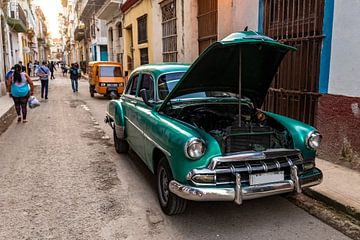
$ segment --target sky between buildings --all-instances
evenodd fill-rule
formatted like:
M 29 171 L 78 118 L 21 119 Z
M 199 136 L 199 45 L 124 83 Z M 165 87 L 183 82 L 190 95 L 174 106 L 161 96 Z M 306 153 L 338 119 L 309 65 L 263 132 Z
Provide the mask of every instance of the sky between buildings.
M 34 0 L 34 4 L 38 6 L 40 6 L 46 17 L 48 25 L 48 30 L 51 34 L 52 39 L 53 38 L 58 38 L 60 37 L 59 30 L 58 15 L 61 11 L 62 13 L 62 8 L 61 1 L 59 0 Z

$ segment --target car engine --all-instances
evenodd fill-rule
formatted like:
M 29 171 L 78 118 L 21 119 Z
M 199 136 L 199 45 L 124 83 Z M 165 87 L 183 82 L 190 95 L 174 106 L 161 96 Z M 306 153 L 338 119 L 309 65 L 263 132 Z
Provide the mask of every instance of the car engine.
M 268 149 L 281 148 L 288 148 L 292 143 L 290 135 L 286 129 L 274 120 L 268 117 L 261 111 L 253 107 L 251 103 L 242 103 L 241 110 L 241 124 L 239 124 L 239 105 L 232 103 L 219 103 L 197 104 L 184 107 L 174 108 L 168 112 L 170 116 L 204 130 L 213 136 L 219 144 L 224 154 L 250 150 L 261 151 Z

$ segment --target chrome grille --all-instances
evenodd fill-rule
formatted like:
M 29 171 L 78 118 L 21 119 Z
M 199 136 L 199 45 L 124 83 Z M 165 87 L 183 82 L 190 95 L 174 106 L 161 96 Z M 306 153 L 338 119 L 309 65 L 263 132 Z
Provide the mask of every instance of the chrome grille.
M 300 174 L 303 170 L 303 160 L 301 154 L 295 154 L 293 155 L 277 157 L 274 157 L 270 159 L 259 160 L 243 161 L 238 161 L 218 162 L 214 170 L 216 174 L 216 184 L 218 185 L 231 184 L 235 183 L 235 174 L 238 173 L 241 175 L 241 184 L 249 184 L 249 175 L 252 174 L 269 172 L 280 171 L 284 171 L 285 179 L 290 179 L 290 168 L 292 165 L 296 165 Z

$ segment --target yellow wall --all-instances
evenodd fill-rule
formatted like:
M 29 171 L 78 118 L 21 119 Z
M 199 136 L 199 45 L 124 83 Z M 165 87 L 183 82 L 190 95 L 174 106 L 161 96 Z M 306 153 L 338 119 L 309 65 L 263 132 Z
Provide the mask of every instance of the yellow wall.
M 130 30 L 125 30 L 132 26 L 132 39 L 134 51 L 134 68 L 140 66 L 140 48 L 148 48 L 148 55 L 149 63 L 153 63 L 153 38 L 152 33 L 153 35 L 152 24 L 152 5 L 151 0 L 143 0 L 133 6 L 124 13 L 124 20 L 123 25 L 125 29 L 124 44 L 124 69 L 128 71 L 128 61 L 127 56 L 131 56 L 131 39 Z M 147 39 L 148 39 L 147 43 L 138 44 L 138 31 L 137 18 L 147 14 Z

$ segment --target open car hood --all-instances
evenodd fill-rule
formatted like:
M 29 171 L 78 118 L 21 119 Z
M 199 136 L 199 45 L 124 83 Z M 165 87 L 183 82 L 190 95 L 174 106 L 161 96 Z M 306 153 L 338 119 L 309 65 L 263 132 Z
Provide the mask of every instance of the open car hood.
M 279 43 L 268 37 L 253 31 L 233 33 L 222 40 L 214 43 L 207 48 L 196 60 L 165 99 L 159 110 L 160 111 L 164 109 L 171 99 L 187 94 L 196 92 L 211 91 L 229 92 L 238 94 L 241 87 L 241 96 L 250 98 L 256 107 L 261 107 L 265 98 L 274 76 L 285 54 L 290 50 L 296 50 L 296 48 Z M 241 84 L 239 84 L 240 74 L 241 71 Z

